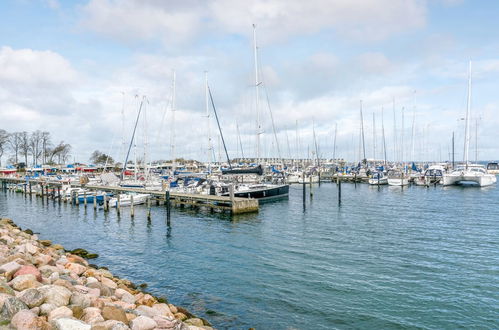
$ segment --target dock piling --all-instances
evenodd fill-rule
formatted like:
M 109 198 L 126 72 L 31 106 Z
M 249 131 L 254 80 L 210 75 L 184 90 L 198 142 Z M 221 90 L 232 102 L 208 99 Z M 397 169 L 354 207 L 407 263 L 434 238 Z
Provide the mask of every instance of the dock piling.
M 86 209 L 87 206 L 87 191 L 85 190 L 83 195 L 84 197 L 84 205 Z
M 147 219 L 150 220 L 151 218 L 151 201 L 150 197 L 147 197 Z
M 94 192 L 93 197 L 93 206 L 94 210 L 97 210 L 97 196 L 96 192 Z
M 116 208 L 117 210 L 117 215 L 120 216 L 120 197 L 121 199 L 120 195 L 122 195 L 118 193 L 117 196 Z M 105 196 L 107 196 L 106 194 Z
M 131 201 L 130 208 L 130 214 L 133 219 L 134 215 L 134 200 L 133 195 L 130 195 L 130 203 Z

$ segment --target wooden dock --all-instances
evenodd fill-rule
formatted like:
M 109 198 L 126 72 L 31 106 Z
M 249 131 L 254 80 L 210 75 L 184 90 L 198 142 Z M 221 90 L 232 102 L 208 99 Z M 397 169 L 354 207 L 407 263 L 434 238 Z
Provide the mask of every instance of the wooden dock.
M 139 188 L 129 188 L 113 186 L 83 185 L 72 183 L 71 186 L 84 188 L 89 190 L 110 192 L 117 193 L 133 193 L 150 194 L 157 202 L 161 201 L 166 203 L 166 199 L 169 198 L 169 202 L 173 205 L 181 207 L 187 206 L 194 207 L 204 207 L 213 210 L 218 210 L 227 211 L 233 214 L 239 214 L 257 212 L 259 211 L 259 204 L 258 200 L 254 199 L 241 198 L 235 197 L 181 193 L 152 190 L 148 190 Z M 52 190 L 52 197 L 56 197 L 55 189 L 59 188 L 64 184 L 60 182 L 54 182 L 37 179 L 28 180 L 20 178 L 0 177 L 0 182 L 3 189 L 9 184 L 25 184 L 24 192 L 29 193 L 28 185 L 41 187 L 42 195 L 44 191 Z

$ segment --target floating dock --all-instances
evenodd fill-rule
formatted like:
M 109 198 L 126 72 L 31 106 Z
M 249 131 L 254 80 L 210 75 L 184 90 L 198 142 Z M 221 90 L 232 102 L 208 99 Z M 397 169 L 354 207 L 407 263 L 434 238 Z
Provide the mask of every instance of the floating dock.
M 221 196 L 181 193 L 164 191 L 150 190 L 138 188 L 129 188 L 113 186 L 85 185 L 71 183 L 71 187 L 79 187 L 96 191 L 103 191 L 117 193 L 133 193 L 150 194 L 158 203 L 162 201 L 166 203 L 168 197 L 170 204 L 182 207 L 186 206 L 195 207 L 204 207 L 213 210 L 218 210 L 227 211 L 233 214 L 253 213 L 259 211 L 259 203 L 257 199 L 250 199 L 231 196 Z M 19 178 L 0 177 L 0 183 L 4 189 L 10 184 L 24 184 L 24 193 L 29 193 L 33 191 L 35 186 L 40 187 L 41 195 L 44 195 L 55 198 L 60 198 L 60 187 L 64 184 L 60 182 L 53 182 L 37 179 L 32 179 L 28 180 Z

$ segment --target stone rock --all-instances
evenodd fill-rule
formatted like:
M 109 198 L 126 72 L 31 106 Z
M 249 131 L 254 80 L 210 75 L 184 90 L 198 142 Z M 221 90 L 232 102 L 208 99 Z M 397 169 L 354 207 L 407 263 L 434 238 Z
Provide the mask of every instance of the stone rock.
M 112 289 L 116 289 L 117 288 L 117 284 L 113 281 L 112 280 L 105 277 L 102 277 L 101 282 L 104 285 Z
M 49 265 L 45 265 L 38 268 L 38 269 L 42 274 L 44 277 L 48 277 L 52 275 L 50 274 L 57 273 L 57 274 L 59 273 L 59 269 L 55 266 Z
M 156 309 L 143 305 L 139 305 L 141 306 L 137 306 L 136 310 L 139 314 L 140 315 L 146 316 L 152 318 L 157 315 L 162 315 L 161 312 Z
M 129 322 L 139 316 L 137 315 L 132 313 L 128 313 L 128 311 L 126 314 L 128 322 L 129 324 Z
M 84 309 L 82 319 L 85 322 L 89 324 L 93 324 L 97 323 L 104 322 L 104 319 L 101 314 L 101 310 L 99 308 L 93 307 L 88 307 Z
M 30 311 L 28 310 L 22 310 L 18 312 L 17 312 L 12 318 L 10 323 L 14 328 L 19 330 L 22 329 L 40 329 L 38 319 L 36 315 Z
M 87 283 L 85 284 L 95 283 L 99 281 L 94 277 L 89 276 L 88 278 L 87 276 Z
M 8 280 L 10 280 L 17 270 L 19 270 L 22 266 L 22 265 L 15 261 L 11 261 L 0 266 L 0 274 L 2 274 L 3 273 L 7 279 Z
M 204 324 L 202 320 L 198 318 L 192 318 L 185 320 L 184 323 L 191 325 L 197 326 L 198 327 L 202 327 Z
M 25 274 L 27 275 L 19 275 L 13 279 L 10 283 L 10 284 L 14 289 L 18 291 L 22 291 L 27 289 L 30 288 L 34 288 L 38 287 L 42 285 L 41 283 L 37 281 L 35 275 L 29 274 Z
M 17 313 L 22 310 L 28 310 L 29 308 L 27 305 L 17 298 L 16 297 L 12 297 L 7 299 L 6 299 L 0 312 L 0 320 L 2 321 L 9 320 Z
M 59 250 L 63 250 L 64 248 L 62 245 L 58 244 L 53 244 L 51 247 L 54 249 Z
M 44 254 L 40 254 L 35 257 L 35 264 L 38 266 L 49 265 L 47 264 L 53 263 L 53 258 L 49 255 Z
M 159 303 L 161 304 L 156 304 L 152 306 L 152 308 L 160 313 L 160 315 L 166 316 L 170 318 L 174 318 L 174 314 L 171 311 L 168 305 L 164 303 Z
M 144 316 L 140 316 L 130 321 L 130 328 L 133 330 L 150 330 L 156 328 L 157 324 L 154 320 L 148 317 Z
M 19 299 L 31 308 L 39 306 L 43 303 L 44 299 L 44 295 L 38 290 L 33 288 L 29 288 L 21 292 L 17 297 Z
M 115 320 L 126 323 L 128 322 L 126 315 L 126 314 L 123 308 L 115 306 L 104 306 L 102 309 L 102 315 L 105 320 Z
M 88 295 L 77 292 L 73 292 L 70 299 L 70 304 L 82 307 L 84 309 L 91 306 L 91 300 L 89 296 Z
M 174 317 L 177 319 L 183 321 L 187 319 L 187 316 L 184 314 L 180 312 L 176 313 L 175 312 Z
M 78 263 L 68 262 L 69 263 L 65 264 L 65 268 L 74 273 L 78 275 L 79 275 L 83 274 L 86 270 L 86 268 L 85 266 Z
M 97 271 L 97 272 L 104 277 L 111 279 L 113 278 L 113 277 L 112 273 L 108 270 L 101 268 Z
M 15 291 L 3 280 L 0 279 L 0 294 L 15 295 Z
M 177 307 L 172 304 L 168 304 L 168 306 L 170 310 L 173 314 L 177 313 L 178 311 Z
M 57 319 L 52 322 L 53 328 L 53 329 L 58 330 L 89 330 L 91 329 L 91 325 L 89 325 L 81 321 L 68 318 L 61 318 Z
M 72 310 L 73 314 L 73 317 L 77 319 L 81 319 L 84 313 L 84 309 L 80 306 L 72 305 L 68 305 L 68 307 Z
M 49 240 L 42 240 L 38 241 L 44 246 L 47 247 L 51 245 L 53 243 Z
M 52 304 L 45 303 L 40 306 L 40 315 L 47 315 L 53 310 L 57 308 L 58 307 Z
M 55 285 L 46 285 L 41 287 L 37 289 L 43 294 L 45 298 L 44 302 L 55 305 L 57 307 L 61 306 L 68 305 L 70 298 L 72 293 L 66 288 L 61 286 Z
M 160 316 L 158 315 L 153 317 L 153 320 L 157 323 L 157 327 L 163 329 L 172 329 L 176 327 L 180 322 L 179 321 L 174 319 L 170 319 L 164 316 Z
M 69 318 L 73 316 L 73 314 L 72 310 L 65 306 L 61 306 L 61 307 L 56 308 L 49 313 L 48 318 L 48 322 L 51 322 L 56 319 L 61 318 Z
M 67 255 L 67 260 L 71 263 L 77 263 L 84 266 L 88 266 L 88 262 L 86 260 L 79 256 L 75 255 L 69 255 L 68 257 Z M 86 268 L 85 269 L 86 271 Z
M 58 272 L 55 272 L 51 273 L 48 279 L 51 284 L 55 283 L 59 278 L 59 274 Z
M 38 316 L 40 313 L 40 307 L 34 307 L 29 310 L 34 314 Z
M 87 287 L 100 290 L 100 295 L 103 296 L 112 296 L 112 292 L 110 288 L 98 282 L 97 283 L 93 283 L 87 284 Z
M 35 267 L 31 265 L 24 265 L 26 266 L 22 266 L 19 270 L 17 270 L 13 277 L 16 278 L 17 276 L 31 274 L 35 276 L 37 281 L 41 282 L 42 280 L 42 275 L 40 271 Z
M 136 300 L 134 295 L 133 295 L 129 292 L 123 289 L 116 289 L 115 294 L 117 298 L 127 303 L 131 304 L 135 304 L 135 302 Z
M 109 320 L 105 321 L 92 324 L 92 330 L 121 330 L 130 329 L 127 325 L 122 322 L 121 322 L 114 320 Z
M 69 281 L 65 279 L 59 278 L 59 279 L 53 282 L 53 285 L 64 287 L 69 290 L 71 291 L 73 290 L 73 286 L 70 281 Z

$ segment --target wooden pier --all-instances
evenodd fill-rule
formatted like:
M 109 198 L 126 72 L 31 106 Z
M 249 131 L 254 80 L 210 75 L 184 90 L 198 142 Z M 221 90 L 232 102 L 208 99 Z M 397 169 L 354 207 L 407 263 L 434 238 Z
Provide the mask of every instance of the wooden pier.
M 259 211 L 259 202 L 255 199 L 240 198 L 236 197 L 194 194 L 149 190 L 138 188 L 129 188 L 113 186 L 85 185 L 71 183 L 71 187 L 81 187 L 89 190 L 110 192 L 117 193 L 134 193 L 149 194 L 157 201 L 167 202 L 167 195 L 171 204 L 181 207 L 187 206 L 194 207 L 205 207 L 214 210 L 228 211 L 232 214 L 239 214 L 257 212 Z M 30 193 L 32 187 L 38 186 L 41 187 L 41 195 L 48 195 L 48 190 L 51 189 L 51 195 L 54 199 L 59 196 L 55 189 L 59 188 L 64 184 L 60 182 L 54 182 L 37 179 L 32 179 L 28 180 L 19 178 L 0 177 L 0 182 L 3 188 L 10 184 L 25 184 L 24 193 Z

